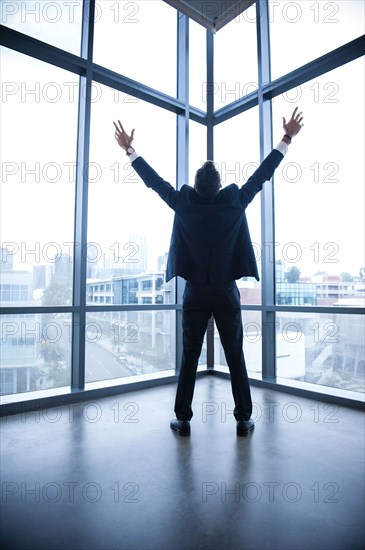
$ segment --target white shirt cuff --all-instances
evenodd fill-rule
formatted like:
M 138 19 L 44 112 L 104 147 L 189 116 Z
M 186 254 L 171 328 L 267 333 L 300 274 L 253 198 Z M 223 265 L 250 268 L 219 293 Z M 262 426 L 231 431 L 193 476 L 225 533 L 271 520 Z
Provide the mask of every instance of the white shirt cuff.
M 285 157 L 285 155 L 288 151 L 288 146 L 284 141 L 280 141 L 280 143 L 274 148 L 283 154 Z
M 128 160 L 132 163 L 135 160 L 140 156 L 135 150 L 131 155 L 128 156 Z

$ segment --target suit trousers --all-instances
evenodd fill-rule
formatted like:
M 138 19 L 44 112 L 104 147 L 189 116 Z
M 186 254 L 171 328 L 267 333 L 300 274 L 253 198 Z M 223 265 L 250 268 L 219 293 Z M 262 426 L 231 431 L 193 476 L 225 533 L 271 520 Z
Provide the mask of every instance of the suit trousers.
M 230 372 L 233 397 L 235 405 L 233 413 L 236 420 L 249 420 L 252 413 L 252 404 L 249 383 L 242 346 L 243 342 L 243 331 L 240 304 L 240 295 L 235 281 L 223 284 L 197 284 L 187 281 L 183 297 L 183 351 L 174 408 L 177 419 L 182 420 L 189 420 L 193 417 L 192 404 L 197 367 L 208 322 L 213 313 Z

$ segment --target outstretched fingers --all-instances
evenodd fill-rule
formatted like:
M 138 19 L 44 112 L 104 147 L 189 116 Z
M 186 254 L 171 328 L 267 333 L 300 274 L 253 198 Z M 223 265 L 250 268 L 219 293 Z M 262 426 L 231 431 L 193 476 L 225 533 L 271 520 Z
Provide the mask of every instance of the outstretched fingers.
M 302 113 L 303 112 L 299 112 L 295 117 L 296 122 L 300 123 L 303 119 L 303 117 L 301 117 Z M 294 118 L 294 114 L 293 112 L 293 116 Z M 296 109 L 297 111 L 297 108 Z
M 116 135 L 120 135 L 122 133 L 120 129 L 114 121 L 113 120 L 114 127 L 115 125 L 115 131 L 116 129 L 115 133 Z
M 293 112 L 291 119 L 293 120 L 295 118 L 297 110 L 298 110 L 298 107 L 296 107 Z
M 118 122 L 122 133 L 125 133 L 125 131 L 119 119 L 118 118 Z
M 135 129 L 133 129 L 130 136 L 126 133 L 122 124 L 120 120 L 118 120 L 118 125 L 117 123 L 113 121 L 113 122 L 115 129 L 115 136 L 116 140 L 121 140 L 125 146 L 126 143 L 127 144 L 131 144 L 134 138 L 134 135 Z

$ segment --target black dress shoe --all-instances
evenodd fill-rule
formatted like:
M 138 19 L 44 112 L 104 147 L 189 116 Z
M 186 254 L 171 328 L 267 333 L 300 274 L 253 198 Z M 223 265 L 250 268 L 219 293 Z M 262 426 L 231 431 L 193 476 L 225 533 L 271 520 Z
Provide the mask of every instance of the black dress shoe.
M 175 418 L 171 420 L 170 425 L 171 428 L 176 431 L 181 435 L 187 436 L 190 435 L 190 421 L 185 421 L 179 420 Z
M 251 420 L 240 420 L 236 422 L 237 435 L 242 436 L 246 436 L 249 432 L 253 430 L 255 426 L 253 421 Z

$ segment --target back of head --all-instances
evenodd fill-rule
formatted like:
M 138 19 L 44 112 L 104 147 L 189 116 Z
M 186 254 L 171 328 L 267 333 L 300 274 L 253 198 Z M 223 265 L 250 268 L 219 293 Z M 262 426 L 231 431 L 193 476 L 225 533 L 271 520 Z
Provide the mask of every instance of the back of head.
M 198 194 L 204 198 L 214 198 L 219 192 L 221 185 L 220 175 L 213 161 L 208 160 L 203 164 L 201 168 L 197 170 L 195 178 L 195 182 L 194 187 Z

